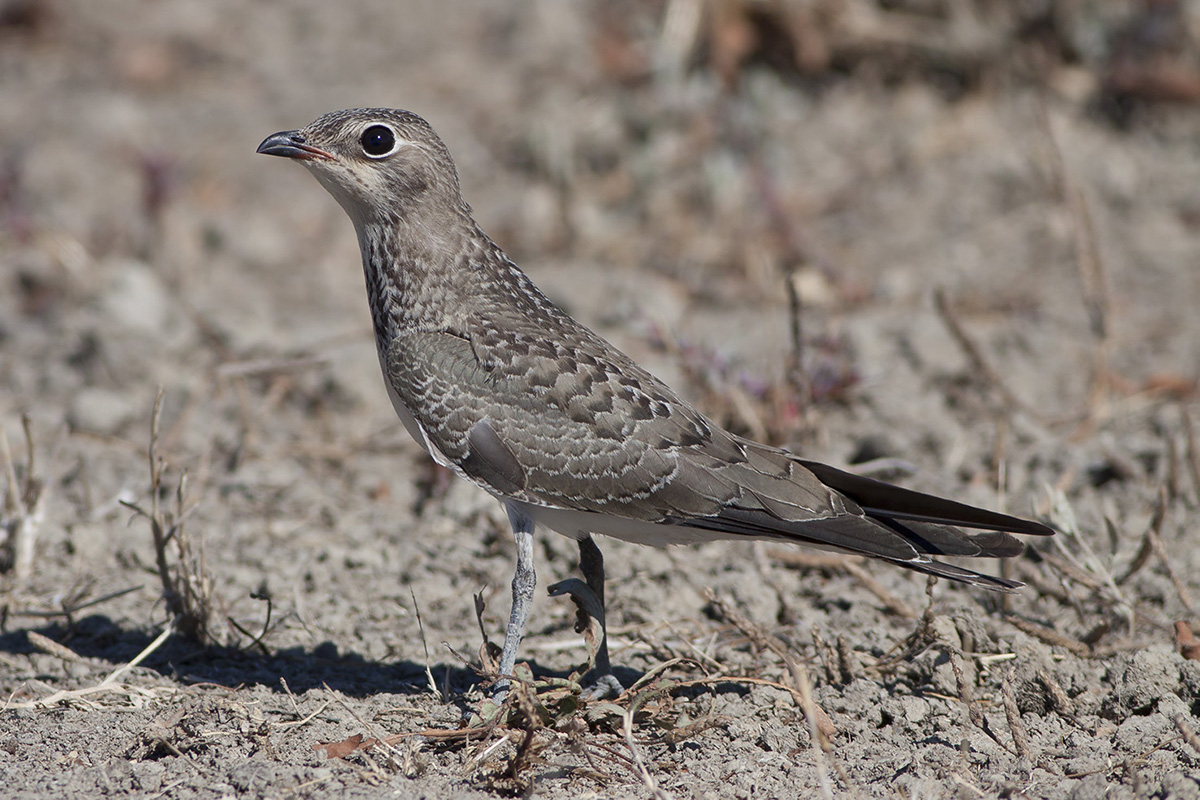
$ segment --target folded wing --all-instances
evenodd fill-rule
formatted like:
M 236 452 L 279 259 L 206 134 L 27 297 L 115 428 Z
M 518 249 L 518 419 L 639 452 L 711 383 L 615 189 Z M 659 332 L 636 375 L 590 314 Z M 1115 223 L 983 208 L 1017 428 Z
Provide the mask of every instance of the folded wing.
M 1016 589 L 1020 584 L 935 560 L 935 556 L 1000 558 L 1021 554 L 1024 544 L 1012 534 L 1049 535 L 1054 531 L 1044 525 L 906 489 L 796 457 L 784 451 L 736 437 L 711 423 L 649 374 L 590 334 L 572 342 L 559 331 L 559 338 L 533 337 L 493 348 L 485 337 L 423 331 L 395 339 L 386 365 L 393 385 L 420 423 L 428 441 L 465 476 L 498 495 L 531 505 L 705 532 L 704 538 L 719 536 L 782 540 L 882 559 L 902 567 L 1000 591 Z M 503 361 L 490 358 L 501 350 L 507 355 Z

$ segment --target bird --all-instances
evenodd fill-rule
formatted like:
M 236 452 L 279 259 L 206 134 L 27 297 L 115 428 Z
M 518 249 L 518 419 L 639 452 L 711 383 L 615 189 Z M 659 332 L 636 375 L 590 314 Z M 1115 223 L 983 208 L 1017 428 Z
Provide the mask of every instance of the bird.
M 437 463 L 485 490 L 504 504 L 517 551 L 510 613 L 493 688 L 496 701 L 506 696 L 535 591 L 533 533 L 540 526 L 578 541 L 580 572 L 603 609 L 605 564 L 594 534 L 658 547 L 722 539 L 782 541 L 874 558 L 914 571 L 1000 592 L 1014 592 L 1023 584 L 938 560 L 934 556 L 1005 558 L 1024 552 L 1018 535 L 1049 536 L 1055 530 L 1040 523 L 925 494 L 826 465 L 728 432 L 607 341 L 559 309 L 478 225 L 462 193 L 452 153 L 426 120 L 409 110 L 360 108 L 326 113 L 303 128 L 271 134 L 256 152 L 300 161 L 345 210 L 357 234 L 377 349 L 387 392 L 404 427 Z M 595 656 L 589 692 L 598 697 L 619 693 L 604 637 Z

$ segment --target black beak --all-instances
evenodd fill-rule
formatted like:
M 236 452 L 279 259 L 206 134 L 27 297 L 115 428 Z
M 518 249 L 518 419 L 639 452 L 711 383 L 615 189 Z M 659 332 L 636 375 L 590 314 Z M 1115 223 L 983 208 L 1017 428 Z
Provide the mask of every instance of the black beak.
M 257 148 L 257 153 L 291 158 L 301 160 L 336 160 L 332 154 L 313 146 L 306 144 L 305 139 L 300 131 L 283 131 L 267 137 Z

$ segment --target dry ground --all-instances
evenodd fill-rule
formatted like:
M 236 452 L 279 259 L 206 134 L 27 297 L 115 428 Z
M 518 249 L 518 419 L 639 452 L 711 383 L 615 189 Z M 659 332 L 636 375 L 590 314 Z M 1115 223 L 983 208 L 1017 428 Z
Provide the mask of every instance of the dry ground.
M 0 2 L 0 399 L 6 568 L 0 576 L 0 797 L 459 797 L 530 791 L 544 797 L 1200 797 L 1200 661 L 1186 658 L 1172 623 L 1200 621 L 1198 366 L 1200 362 L 1200 120 L 1188 96 L 1189 41 L 1162 51 L 1183 65 L 1171 90 L 1103 92 L 1126 3 L 1044 4 L 1062 14 L 998 36 L 1014 4 L 930 2 L 646 3 L 143 0 Z M 615 705 L 575 708 L 566 691 L 548 688 L 479 743 L 450 733 L 481 701 L 472 667 L 482 642 L 471 595 L 482 592 L 488 636 L 501 634 L 513 553 L 500 510 L 489 497 L 432 469 L 395 419 L 379 381 L 352 231 L 341 211 L 300 168 L 253 154 L 261 138 L 338 107 L 405 106 L 428 117 L 450 145 L 480 221 L 554 298 L 732 428 L 919 488 L 1050 520 L 1063 532 L 1008 568 L 1031 586 L 1007 599 L 910 575 L 770 546 L 727 544 L 659 551 L 606 542 L 613 651 L 625 683 L 649 679 Z M 539 596 L 524 652 L 539 678 L 564 677 L 587 656 L 568 600 Z M 207 646 L 163 633 L 182 599 L 164 597 L 148 516 L 158 518 L 166 567 L 199 576 L 186 601 L 211 608 Z M 544 584 L 573 575 L 572 544 L 544 534 L 537 555 Z M 146 450 L 159 386 L 161 480 L 154 492 Z M 801 300 L 799 372 L 789 324 L 789 279 Z M 813 746 L 820 707 L 829 747 Z M 813 63 L 783 58 L 798 41 Z

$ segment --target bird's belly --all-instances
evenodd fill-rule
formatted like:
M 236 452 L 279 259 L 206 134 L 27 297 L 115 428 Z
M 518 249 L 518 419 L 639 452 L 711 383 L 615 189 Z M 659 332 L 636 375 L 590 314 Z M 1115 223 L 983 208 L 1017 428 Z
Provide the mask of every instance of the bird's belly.
M 461 475 L 463 474 L 460 468 L 454 463 L 430 440 L 423 427 L 403 402 L 387 377 L 387 372 L 384 368 L 384 383 L 395 412 L 412 438 L 426 450 L 439 465 L 448 468 Z M 381 366 L 383 363 L 383 355 L 380 354 Z
M 593 512 L 524 504 L 524 511 L 538 524 L 571 538 L 581 539 L 590 534 L 601 534 L 633 543 L 659 547 L 678 544 L 686 544 L 732 538 L 743 538 L 732 534 L 677 525 L 664 524 Z
M 390 399 L 397 414 L 406 429 L 412 437 L 416 441 L 426 450 L 430 452 L 430 445 L 427 440 L 423 429 L 389 384 L 387 388 Z

